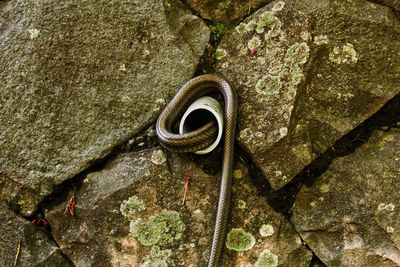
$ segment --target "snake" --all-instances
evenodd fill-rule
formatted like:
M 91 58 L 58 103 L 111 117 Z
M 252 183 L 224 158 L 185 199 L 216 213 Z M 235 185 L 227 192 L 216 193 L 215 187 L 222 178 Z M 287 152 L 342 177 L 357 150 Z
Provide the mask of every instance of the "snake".
M 238 106 L 236 93 L 225 79 L 215 74 L 204 74 L 188 81 L 180 88 L 172 99 L 165 107 L 159 116 L 156 125 L 156 133 L 162 146 L 177 152 L 194 152 L 207 146 L 213 142 L 218 131 L 216 122 L 212 120 L 199 128 L 183 134 L 174 133 L 174 127 L 191 103 L 202 96 L 214 93 L 218 93 L 223 96 L 224 104 L 223 160 L 221 179 L 218 200 L 214 229 L 210 252 L 208 260 L 208 267 L 217 267 L 220 261 L 225 238 L 227 221 L 230 207 L 232 180 L 232 174 L 237 113 Z

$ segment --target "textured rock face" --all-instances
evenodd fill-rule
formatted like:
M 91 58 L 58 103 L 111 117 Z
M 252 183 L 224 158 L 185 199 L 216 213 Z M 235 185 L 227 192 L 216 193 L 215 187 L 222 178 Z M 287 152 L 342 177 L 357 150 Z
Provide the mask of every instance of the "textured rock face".
M 63 251 L 77 266 L 168 266 L 206 266 L 212 234 L 215 208 L 218 192 L 219 182 L 218 177 L 207 175 L 183 157 L 168 154 L 168 163 L 164 153 L 159 147 L 138 152 L 122 155 L 112 161 L 101 171 L 89 174 L 85 179 L 81 188 L 75 191 L 76 213 L 74 217 L 64 214 L 65 202 L 46 213 L 52 228 L 53 235 Z M 183 203 L 185 179 L 186 174 L 192 175 L 184 205 Z
M 272 0 L 207 0 L 188 0 L 187 4 L 204 19 L 210 20 L 214 22 L 218 22 L 229 23 L 235 22 L 250 14 L 257 8 L 271 1 Z
M 400 266 L 400 171 L 400 125 L 398 121 L 400 89 L 400 17 L 399 0 L 215 0 L 162 0 L 150 1 L 128 0 L 43 1 L 0 0 L 0 248 L 0 266 L 12 266 L 19 249 L 17 266 L 137 266 L 143 267 L 186 266 L 207 266 L 216 214 L 223 146 L 206 156 L 179 155 L 162 149 L 154 131 L 156 117 L 178 88 L 196 73 L 214 71 L 225 77 L 238 92 L 240 105 L 237 140 L 242 149 L 235 154 L 232 200 L 221 267 L 315 266 L 316 256 L 328 266 Z M 321 176 L 322 167 L 331 160 L 364 140 L 371 138 L 350 155 L 334 159 Z M 390 99 L 394 100 L 375 116 L 370 117 Z M 41 231 L 37 217 L 51 232 Z M 210 29 L 193 13 L 209 21 Z M 283 187 L 297 175 L 295 182 L 278 191 Z M 21 216 L 37 218 L 31 223 Z M 342 138 L 361 123 L 362 127 Z M 370 136 L 371 130 L 383 126 L 380 130 Z M 249 154 L 253 162 L 246 162 Z
M 319 258 L 329 266 L 400 266 L 400 213 L 399 209 L 400 197 L 399 193 L 400 189 L 399 181 L 400 175 L 400 129 L 395 129 L 388 132 L 377 131 L 366 144 L 358 148 L 356 152 L 345 157 L 336 159 L 326 173 L 321 176 L 311 188 L 303 186 L 296 200 L 292 220 L 296 229 Z
M 294 230 L 292 226 L 284 219 L 282 215 L 274 211 L 267 203 L 264 197 L 259 196 L 255 188 L 251 183 L 247 168 L 237 163 L 233 185 L 233 200 L 230 219 L 230 225 L 227 238 L 223 266 L 254 266 L 258 267 L 269 266 L 301 266 L 306 267 L 310 266 L 312 255 L 303 244 L 299 236 Z M 243 238 L 243 233 L 247 234 L 248 238 Z
M 17 253 L 20 244 L 20 249 L 16 266 L 42 266 L 47 267 L 56 266 L 65 267 L 70 266 L 66 260 L 62 256 L 55 243 L 48 238 L 43 232 L 39 230 L 31 223 L 19 217 L 10 210 L 8 208 L 4 203 L 0 203 L 0 215 L 1 219 L 0 236 L 0 256 L 1 266 L 13 266 Z
M 31 1 L 9 1 L 1 4 L 0 45 L 1 56 L 0 75 L 0 170 L 1 197 L 19 204 L 23 214 L 30 214 L 38 201 L 51 192 L 52 186 L 72 177 L 87 167 L 91 162 L 104 156 L 114 147 L 146 127 L 155 119 L 161 108 L 181 84 L 192 76 L 209 37 L 209 31 L 203 22 L 188 11 L 177 1 L 120 1 L 116 2 L 91 0 L 82 2 L 45 0 L 39 2 Z
M 207 175 L 191 161 L 182 156 L 174 154 L 165 155 L 158 147 L 138 152 L 122 155 L 109 163 L 102 171 L 89 174 L 84 181 L 82 187 L 75 192 L 76 206 L 76 213 L 74 217 L 64 214 L 65 203 L 49 209 L 47 217 L 52 227 L 52 233 L 63 251 L 77 266 L 96 266 L 100 264 L 114 266 L 172 266 L 206 266 L 212 235 L 219 184 L 219 175 Z M 261 262 L 276 261 L 280 264 L 309 263 L 311 255 L 287 221 L 268 206 L 263 198 L 257 196 L 246 169 L 242 164 L 238 164 L 235 174 L 233 203 L 230 229 L 238 228 L 237 232 L 242 235 L 244 230 L 249 242 L 245 244 L 236 244 L 236 237 L 230 245 L 228 241 L 226 246 L 234 250 L 225 249 L 224 266 L 240 266 Z M 185 174 L 191 177 L 184 205 Z M 242 251 L 244 247 L 247 251 L 239 254 L 234 251 Z
M 387 101 L 399 92 L 400 72 L 400 57 L 398 53 L 400 49 L 400 24 L 391 9 L 364 1 L 275 1 L 253 14 L 223 38 L 216 54 L 218 60 L 217 71 L 228 79 L 239 92 L 241 102 L 239 113 L 239 143 L 248 152 L 270 182 L 274 189 L 278 189 L 286 184 L 307 165 L 336 141 L 378 110 Z

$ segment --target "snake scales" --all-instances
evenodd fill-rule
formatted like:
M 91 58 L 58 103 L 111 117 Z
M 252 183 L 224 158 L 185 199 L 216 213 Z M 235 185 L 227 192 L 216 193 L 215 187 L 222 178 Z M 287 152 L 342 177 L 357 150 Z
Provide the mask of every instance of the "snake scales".
M 224 144 L 222 173 L 217 211 L 212 243 L 209 257 L 208 266 L 213 267 L 218 266 L 225 237 L 225 232 L 230 203 L 231 191 L 234 144 L 236 123 L 237 107 L 237 101 L 236 94 L 225 80 L 216 75 L 207 74 L 192 79 L 183 85 L 178 91 L 174 97 L 167 105 L 160 115 L 156 125 L 156 131 L 161 143 L 166 147 L 179 152 L 193 152 L 206 147 L 215 140 L 217 129 L 216 122 L 210 122 L 200 128 L 188 133 L 182 134 L 173 133 L 173 128 L 175 124 L 182 116 L 190 104 L 198 98 L 207 94 L 218 92 L 222 94 L 225 102 L 224 119 Z

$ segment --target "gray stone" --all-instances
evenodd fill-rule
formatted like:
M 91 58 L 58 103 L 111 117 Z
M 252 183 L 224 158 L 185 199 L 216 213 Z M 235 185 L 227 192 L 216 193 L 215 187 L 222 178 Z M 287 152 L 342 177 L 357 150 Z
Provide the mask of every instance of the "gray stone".
M 178 1 L 124 1 L 111 2 L 107 0 L 69 1 L 20 1 L 6 1 L 1 4 L 0 45 L 1 57 L 0 70 L 0 170 L 1 198 L 16 204 L 23 203 L 19 208 L 23 214 L 30 215 L 37 203 L 52 191 L 52 187 L 74 176 L 89 166 L 92 162 L 105 156 L 117 145 L 127 140 L 154 121 L 163 106 L 183 82 L 192 77 L 200 56 L 208 42 L 209 30 L 201 20 L 192 14 Z
M 400 182 L 400 129 L 392 129 L 387 132 L 376 131 L 367 143 L 360 147 L 352 154 L 336 159 L 325 173 L 310 188 L 303 186 L 295 202 L 292 220 L 297 230 L 304 240 L 322 261 L 329 266 L 400 266 Z
M 47 235 L 40 230 L 30 222 L 18 216 L 12 211 L 8 209 L 7 205 L 0 201 L 0 215 L 1 219 L 0 236 L 0 258 L 1 266 L 14 266 L 15 260 L 17 258 L 17 266 L 26 266 L 49 267 L 56 266 L 65 267 L 70 266 L 66 260 L 63 257 L 59 249 L 54 242 L 49 239 Z M 20 248 L 18 254 L 18 246 Z
M 212 234 L 219 184 L 218 176 L 209 176 L 183 156 L 171 155 L 167 156 L 159 147 L 141 151 L 121 155 L 107 164 L 102 171 L 89 174 L 85 179 L 82 186 L 75 191 L 76 208 L 74 217 L 63 213 L 67 203 L 60 204 L 46 212 L 55 239 L 65 254 L 78 266 L 167 266 L 191 266 L 206 266 Z M 186 197 L 185 204 L 183 204 L 183 196 L 185 181 L 185 174 L 190 174 L 191 178 Z
M 242 252 L 236 252 L 246 244 L 239 238 L 237 243 L 234 237 L 231 242 L 228 238 L 224 258 L 224 266 L 254 266 L 258 267 L 269 266 L 301 266 L 306 267 L 310 266 L 312 255 L 310 251 L 304 246 L 299 236 L 295 231 L 292 225 L 280 214 L 274 211 L 268 204 L 265 197 L 260 196 L 250 180 L 250 176 L 246 167 L 242 164 L 238 162 L 234 171 L 233 192 L 233 200 L 231 210 L 230 222 L 228 232 L 232 233 L 232 229 L 241 229 L 236 231 L 246 232 L 252 236 L 255 242 L 249 245 L 249 249 Z M 233 246 L 233 249 L 227 249 Z
M 287 0 L 273 2 L 256 12 L 223 38 L 216 52 L 218 73 L 224 75 L 238 92 L 240 97 L 238 142 L 249 153 L 275 190 L 285 185 L 306 166 L 343 136 L 377 111 L 389 100 L 399 92 L 400 74 L 400 22 L 389 8 L 364 1 L 335 1 L 331 0 L 315 1 L 308 0 L 294 1 Z
M 46 214 L 52 228 L 53 236 L 65 254 L 78 266 L 96 266 L 100 264 L 108 266 L 153 266 L 157 264 L 168 264 L 168 266 L 206 266 L 213 233 L 220 174 L 211 175 L 207 174 L 185 155 L 167 154 L 157 147 L 121 155 L 107 164 L 103 170 L 87 175 L 82 185 L 75 193 L 76 208 L 74 217 L 64 213 L 67 202 L 47 209 Z M 244 263 L 255 263 L 259 257 L 278 259 L 280 263 L 309 263 L 311 256 L 292 227 L 283 217 L 272 210 L 262 197 L 257 196 L 256 191 L 250 183 L 247 170 L 242 164 L 238 164 L 235 173 L 232 211 L 229 230 L 236 228 L 246 229 L 255 238 L 250 250 L 239 255 L 235 252 L 225 249 L 225 260 L 223 266 L 239 266 Z M 185 174 L 191 177 L 184 205 Z
M 237 22 L 246 16 L 250 15 L 255 10 L 265 4 L 272 0 L 206 0 L 188 0 L 187 4 L 204 19 L 210 20 L 214 22 L 231 23 Z

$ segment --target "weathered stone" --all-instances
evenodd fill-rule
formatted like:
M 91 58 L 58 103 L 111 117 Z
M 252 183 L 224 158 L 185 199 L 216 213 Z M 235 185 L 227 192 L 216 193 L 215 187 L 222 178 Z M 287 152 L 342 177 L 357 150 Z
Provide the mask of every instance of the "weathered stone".
M 292 220 L 296 229 L 310 247 L 323 262 L 329 266 L 400 266 L 400 182 L 400 129 L 393 129 L 386 132 L 376 131 L 367 143 L 357 149 L 354 153 L 335 160 L 329 168 L 315 183 L 311 188 L 303 186 L 295 202 Z
M 238 21 L 246 16 L 251 14 L 253 11 L 272 0 L 206 0 L 188 0 L 187 4 L 204 19 L 210 20 L 214 22 L 231 23 Z
M 217 51 L 218 58 L 217 71 L 226 77 L 237 90 L 240 97 L 238 142 L 251 156 L 256 164 L 263 172 L 275 190 L 280 188 L 286 184 L 316 157 L 328 149 L 334 142 L 354 128 L 378 110 L 390 99 L 400 91 L 400 22 L 389 8 L 364 1 L 335 1 L 331 0 L 315 1 L 308 0 L 294 1 L 287 0 L 273 2 L 259 10 L 224 37 Z
M 30 222 L 18 216 L 12 211 L 8 209 L 7 205 L 0 201 L 0 215 L 1 219 L 0 236 L 0 258 L 1 266 L 36 266 L 34 267 L 70 266 L 65 258 L 64 259 L 59 249 L 54 242 L 49 239 L 45 233 L 38 229 Z M 17 257 L 17 265 L 14 264 Z
M 15 203 L 25 203 L 19 207 L 23 214 L 31 214 L 38 202 L 51 192 L 53 186 L 79 173 L 95 160 L 104 157 L 112 148 L 128 139 L 149 125 L 156 118 L 162 107 L 182 83 L 193 75 L 199 58 L 208 42 L 209 30 L 201 20 L 192 14 L 178 1 L 124 1 L 112 2 L 107 0 L 63 1 L 46 0 L 42 1 L 7 1 L 1 4 L 0 45 L 1 57 L 0 70 L 0 171 L 1 197 Z
M 88 175 L 79 189 L 75 191 L 76 209 L 74 218 L 64 213 L 65 203 L 51 209 L 46 214 L 51 225 L 53 236 L 64 252 L 78 266 L 167 266 L 191 266 L 206 266 L 212 234 L 219 184 L 218 176 L 209 176 L 183 156 L 172 155 L 168 156 L 158 147 L 138 152 L 121 155 L 107 164 L 103 170 Z M 183 203 L 185 179 L 186 174 L 192 175 L 184 204 Z
M 269 266 L 301 266 L 308 267 L 311 261 L 312 255 L 306 248 L 290 223 L 288 223 L 282 215 L 274 211 L 267 203 L 265 197 L 261 197 L 251 182 L 249 174 L 243 163 L 236 164 L 233 192 L 233 197 L 232 208 L 228 232 L 235 234 L 234 238 L 229 239 L 229 234 L 226 242 L 226 246 L 224 258 L 224 266 L 254 266 L 258 267 Z M 245 238 L 249 234 L 255 242 L 251 243 L 251 238 Z M 244 251 L 239 253 L 235 251 Z
M 167 156 L 159 147 L 119 156 L 106 165 L 103 170 L 88 175 L 79 189 L 75 191 L 76 208 L 74 217 L 64 213 L 67 202 L 48 209 L 46 215 L 52 228 L 53 236 L 65 254 L 78 266 L 96 266 L 100 264 L 118 266 L 155 266 L 153 264 L 167 264 L 171 266 L 206 266 L 213 233 L 219 184 L 219 174 L 209 176 L 184 155 L 171 154 Z M 226 250 L 224 266 L 237 266 L 245 262 L 255 263 L 260 255 L 269 251 L 274 254 L 281 263 L 309 262 L 311 255 L 303 245 L 291 226 L 283 217 L 272 210 L 262 197 L 258 197 L 249 180 L 249 176 L 245 167 L 239 163 L 235 173 L 231 228 L 245 228 L 250 242 L 237 250 L 248 250 L 236 258 L 236 252 Z M 183 204 L 186 174 L 191 176 L 186 196 L 185 204 Z

